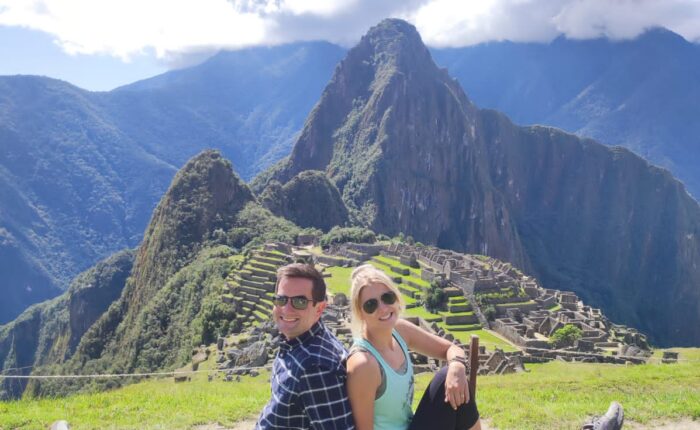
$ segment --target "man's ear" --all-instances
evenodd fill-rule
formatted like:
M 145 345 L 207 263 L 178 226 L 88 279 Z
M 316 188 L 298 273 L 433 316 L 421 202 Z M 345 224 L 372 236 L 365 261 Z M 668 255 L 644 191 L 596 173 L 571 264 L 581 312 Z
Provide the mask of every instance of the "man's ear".
M 320 318 L 323 312 L 323 311 L 327 305 L 328 302 L 326 301 L 321 301 L 323 302 L 319 302 L 318 305 L 316 309 L 317 317 L 319 317 Z

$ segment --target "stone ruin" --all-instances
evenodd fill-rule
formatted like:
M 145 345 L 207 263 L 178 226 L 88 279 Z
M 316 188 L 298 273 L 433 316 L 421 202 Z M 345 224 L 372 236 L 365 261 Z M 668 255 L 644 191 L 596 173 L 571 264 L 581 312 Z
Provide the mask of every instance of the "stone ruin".
M 439 279 L 451 295 L 457 294 L 466 297 L 468 309 L 455 305 L 453 312 L 474 311 L 474 321 L 497 332 L 521 350 L 516 352 L 490 351 L 480 347 L 480 374 L 499 374 L 524 371 L 524 363 L 560 359 L 571 361 L 617 363 L 642 363 L 651 355 L 645 335 L 634 329 L 611 323 L 600 310 L 583 304 L 575 293 L 542 288 L 537 282 L 509 264 L 486 256 L 467 255 L 427 246 L 418 247 L 400 243 L 390 245 L 349 243 L 332 245 L 321 255 L 312 254 L 305 249 L 282 243 L 269 243 L 247 256 L 242 269 L 234 272 L 229 280 L 229 293 L 222 298 L 235 307 L 239 315 L 233 327 L 238 336 L 219 339 L 216 350 L 218 370 L 230 381 L 240 380 L 241 375 L 257 375 L 260 367 L 270 367 L 279 345 L 277 331 L 269 318 L 271 308 L 270 295 L 274 290 L 275 277 L 272 267 L 300 260 L 316 263 L 318 267 L 333 266 L 353 267 L 367 261 L 378 255 L 389 256 L 410 267 L 421 268 L 421 279 L 429 283 Z M 338 293 L 330 301 L 323 316 L 324 324 L 348 347 L 353 343 L 349 322 L 350 314 L 347 296 Z M 556 349 L 548 342 L 553 332 L 569 323 L 581 329 L 582 337 L 572 345 Z M 459 344 L 449 332 L 420 318 L 410 317 L 410 321 L 454 343 Z M 442 364 L 412 352 L 416 372 L 435 371 Z M 663 362 L 674 362 L 670 353 Z M 490 320 L 483 312 L 490 308 Z M 260 321 L 256 327 L 249 323 L 254 320 Z M 461 345 L 467 353 L 469 345 Z
M 642 363 L 651 355 L 646 336 L 631 328 L 611 323 L 599 309 L 585 305 L 575 293 L 541 288 L 533 278 L 526 276 L 510 264 L 489 257 L 462 254 L 429 246 L 417 247 L 396 242 L 381 252 L 405 262 L 414 259 L 422 266 L 422 278 L 429 282 L 438 277 L 444 277 L 451 287 L 458 287 L 474 306 L 474 310 L 483 326 L 492 329 L 523 350 L 525 362 L 555 359 L 617 363 Z M 582 337 L 572 346 L 556 349 L 550 344 L 549 339 L 555 332 L 570 323 L 582 330 Z M 487 306 L 496 314 L 490 322 L 483 314 Z
M 217 344 L 217 355 L 216 362 L 218 371 L 223 373 L 226 381 L 240 381 L 240 377 L 244 375 L 256 376 L 260 375 L 260 368 L 269 368 L 279 346 L 278 332 L 273 322 L 269 321 L 264 324 L 246 329 L 235 337 L 219 338 Z

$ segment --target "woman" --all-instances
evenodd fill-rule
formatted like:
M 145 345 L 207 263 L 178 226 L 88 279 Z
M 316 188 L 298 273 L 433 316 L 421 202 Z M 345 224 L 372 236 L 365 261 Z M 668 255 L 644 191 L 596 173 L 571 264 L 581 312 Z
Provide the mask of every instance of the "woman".
M 466 374 L 466 358 L 461 348 L 398 317 L 404 307 L 400 293 L 387 274 L 368 264 L 356 268 L 351 275 L 351 297 L 352 327 L 355 340 L 347 364 L 348 377 L 347 386 L 357 430 L 418 430 L 481 429 L 478 412 L 474 401 L 470 400 Z M 448 365 L 437 373 L 426 390 L 414 416 L 411 409 L 413 398 L 413 373 L 408 348 L 424 355 L 447 361 Z

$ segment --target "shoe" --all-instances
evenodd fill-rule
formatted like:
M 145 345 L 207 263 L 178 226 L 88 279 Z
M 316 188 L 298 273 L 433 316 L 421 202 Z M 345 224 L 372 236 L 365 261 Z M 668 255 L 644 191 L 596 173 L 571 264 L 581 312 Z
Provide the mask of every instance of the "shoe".
M 624 420 L 624 412 L 622 407 L 617 401 L 612 401 L 606 414 L 601 417 L 596 417 L 590 422 L 586 424 L 582 427 L 582 430 L 621 430 Z

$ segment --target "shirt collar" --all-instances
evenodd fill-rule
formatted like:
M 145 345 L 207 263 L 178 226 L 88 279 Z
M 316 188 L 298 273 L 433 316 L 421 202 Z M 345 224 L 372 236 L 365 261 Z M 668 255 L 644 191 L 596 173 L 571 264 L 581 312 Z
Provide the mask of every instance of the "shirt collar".
M 284 350 L 288 351 L 299 345 L 301 345 L 313 338 L 320 335 L 325 331 L 325 327 L 321 321 L 319 320 L 307 331 L 296 337 L 290 340 L 286 339 L 285 335 L 280 335 L 281 339 L 280 348 Z

